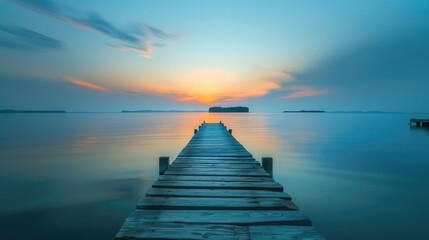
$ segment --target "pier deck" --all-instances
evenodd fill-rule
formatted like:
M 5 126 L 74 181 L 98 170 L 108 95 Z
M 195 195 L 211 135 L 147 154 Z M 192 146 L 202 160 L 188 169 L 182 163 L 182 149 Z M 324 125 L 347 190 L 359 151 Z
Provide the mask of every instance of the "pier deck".
M 274 180 L 269 170 L 268 173 L 221 123 L 211 124 L 202 124 L 187 145 L 173 162 L 169 166 L 166 158 L 160 158 L 160 175 L 144 198 L 139 201 L 136 209 L 125 221 L 115 239 L 325 239 L 312 228 L 310 219 L 304 215 L 292 201 L 290 196 L 283 191 L 283 186 Z M 268 160 L 267 170 L 273 164 Z
M 429 128 L 429 119 L 410 119 L 410 126 L 412 126 L 420 128 Z

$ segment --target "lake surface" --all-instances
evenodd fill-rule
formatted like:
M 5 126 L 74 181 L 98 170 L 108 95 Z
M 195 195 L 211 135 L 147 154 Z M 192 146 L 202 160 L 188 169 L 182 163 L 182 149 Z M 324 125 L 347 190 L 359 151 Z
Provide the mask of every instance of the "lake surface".
M 415 129 L 408 126 L 409 118 L 429 118 L 429 114 L 375 114 L 318 113 L 238 114 L 191 113 L 68 113 L 64 114 L 0 114 L 0 233 L 3 239 L 113 239 L 127 215 L 133 211 L 137 202 L 145 193 L 157 176 L 159 156 L 170 156 L 173 160 L 193 135 L 193 131 L 202 121 L 213 122 L 223 121 L 228 127 L 233 129 L 233 134 L 258 160 L 263 156 L 272 156 L 274 160 L 274 178 L 283 185 L 294 201 L 312 220 L 316 229 L 330 239 L 429 239 L 427 223 L 429 196 L 429 131 L 425 129 Z

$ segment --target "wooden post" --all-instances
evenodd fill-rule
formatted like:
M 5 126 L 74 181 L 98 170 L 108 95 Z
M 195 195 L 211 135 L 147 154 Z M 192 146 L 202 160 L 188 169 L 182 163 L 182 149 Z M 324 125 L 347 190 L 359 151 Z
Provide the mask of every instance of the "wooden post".
M 205 123 L 205 121 L 203 121 L 203 126 Z
M 229 133 L 232 134 L 232 129 L 229 129 Z
M 272 178 L 273 176 L 273 158 L 271 157 L 262 157 L 262 166 L 265 170 L 267 172 L 271 175 Z
M 159 175 L 164 175 L 164 174 L 167 169 L 169 165 L 169 157 L 159 157 Z
M 195 134 L 199 131 L 197 129 L 194 129 L 194 134 Z

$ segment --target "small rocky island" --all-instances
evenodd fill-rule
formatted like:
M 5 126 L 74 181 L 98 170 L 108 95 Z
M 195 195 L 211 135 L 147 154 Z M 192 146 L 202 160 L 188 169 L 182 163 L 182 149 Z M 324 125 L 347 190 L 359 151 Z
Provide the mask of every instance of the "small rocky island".
M 237 113 L 245 112 L 247 113 L 249 112 L 249 108 L 247 107 L 238 106 L 236 107 L 211 107 L 209 108 L 209 112 L 220 112 Z

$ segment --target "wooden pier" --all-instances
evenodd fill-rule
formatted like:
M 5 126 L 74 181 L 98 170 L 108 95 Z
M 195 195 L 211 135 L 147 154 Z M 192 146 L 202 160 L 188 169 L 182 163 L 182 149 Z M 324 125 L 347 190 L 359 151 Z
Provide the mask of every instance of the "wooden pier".
M 410 119 L 410 126 L 425 128 L 429 128 L 429 119 Z
M 283 186 L 272 179 L 272 158 L 262 158 L 262 166 L 252 156 L 232 135 L 232 130 L 227 128 L 221 123 L 203 123 L 199 128 L 194 130 L 194 135 L 187 145 L 170 165 L 168 157 L 161 157 L 159 162 L 160 166 L 160 174 L 158 180 L 154 182 L 144 198 L 139 201 L 137 208 L 126 220 L 117 234 L 115 239 L 291 239 L 325 239 L 315 231 L 309 218 L 305 216 L 291 200 L 290 196 L 283 191 Z

